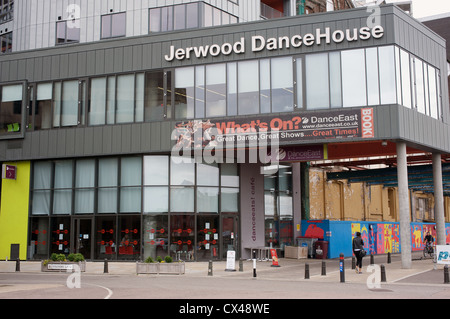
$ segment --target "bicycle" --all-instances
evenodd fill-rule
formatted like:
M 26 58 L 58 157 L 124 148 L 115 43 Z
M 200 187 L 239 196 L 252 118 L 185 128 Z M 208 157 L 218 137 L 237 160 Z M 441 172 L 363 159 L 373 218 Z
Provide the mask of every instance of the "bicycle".
M 431 243 L 427 242 L 423 250 L 423 254 L 424 258 L 427 258 L 427 255 L 430 258 L 434 258 L 434 249 Z

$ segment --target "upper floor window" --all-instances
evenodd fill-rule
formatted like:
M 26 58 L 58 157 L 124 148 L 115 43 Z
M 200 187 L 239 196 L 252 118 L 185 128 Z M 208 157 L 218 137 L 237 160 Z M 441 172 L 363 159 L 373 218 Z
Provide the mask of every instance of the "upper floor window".
M 160 32 L 213 26 L 222 25 L 233 23 L 237 23 L 237 17 L 233 16 L 228 13 L 217 8 L 204 3 L 190 3 L 165 7 L 151 8 L 149 11 L 149 32 Z
M 14 4 L 14 0 L 0 0 L 0 24 L 3 23 L 7 22 L 13 19 Z
M 12 84 L 10 85 L 5 85 L 1 87 L 0 120 L 0 135 L 9 135 L 22 132 L 23 96 L 23 84 Z
M 11 53 L 12 51 L 12 32 L 8 32 L 10 33 L 7 33 L 0 35 L 1 49 L 1 53 Z
M 56 44 L 76 43 L 80 42 L 80 34 L 79 21 L 75 20 L 69 20 L 65 21 L 61 21 L 57 22 L 56 27 Z
M 102 16 L 101 21 L 101 38 L 104 39 L 108 38 L 121 37 L 126 35 L 126 12 L 111 14 Z

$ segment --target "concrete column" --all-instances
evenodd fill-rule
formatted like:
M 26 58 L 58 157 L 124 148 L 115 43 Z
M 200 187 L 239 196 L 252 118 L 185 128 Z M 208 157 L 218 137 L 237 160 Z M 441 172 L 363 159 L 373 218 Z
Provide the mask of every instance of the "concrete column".
M 411 269 L 411 233 L 410 224 L 411 220 L 410 215 L 409 199 L 408 180 L 406 149 L 406 145 L 403 141 L 396 144 L 397 160 L 398 195 L 400 222 L 401 257 L 402 264 L 402 268 L 407 269 Z
M 441 154 L 437 153 L 432 153 L 433 173 L 434 189 L 435 209 L 436 231 L 436 245 L 446 245 L 445 228 L 444 203 L 442 173 Z

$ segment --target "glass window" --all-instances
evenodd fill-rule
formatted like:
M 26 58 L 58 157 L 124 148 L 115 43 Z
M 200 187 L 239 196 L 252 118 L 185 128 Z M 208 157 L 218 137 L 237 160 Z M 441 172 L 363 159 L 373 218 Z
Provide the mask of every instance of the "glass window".
M 195 164 L 193 159 L 182 157 L 184 158 L 171 157 L 171 162 L 170 181 L 171 185 L 195 185 Z
M 211 117 L 226 116 L 226 64 L 214 64 L 212 65 L 207 65 L 206 68 L 206 117 Z
M 145 96 L 145 121 L 160 120 L 164 120 L 164 72 L 160 71 L 155 72 L 150 72 L 146 73 Z
M 366 61 L 367 83 L 367 95 L 368 105 L 379 105 L 379 89 L 378 66 L 378 54 L 377 48 L 370 48 L 366 50 Z
M 186 28 L 197 28 L 199 25 L 199 21 L 198 15 L 199 17 L 198 7 L 198 3 L 189 3 L 191 4 L 186 4 L 186 11 L 187 15 Z
M 297 108 L 303 108 L 304 105 L 303 100 L 304 96 L 303 91 L 303 59 L 297 57 L 296 62 L 296 83 L 297 87 L 296 91 L 297 95 Z
M 71 214 L 72 208 L 72 186 L 73 166 L 71 160 L 65 160 L 63 161 L 56 161 L 55 164 L 54 192 L 53 201 L 53 214 Z
M 209 4 L 204 4 L 204 16 L 205 14 L 204 21 L 204 25 L 205 27 L 209 27 L 213 25 L 213 10 L 212 6 L 208 5 Z
M 219 184 L 219 168 L 217 164 L 207 164 L 199 163 L 201 164 L 197 164 L 197 185 L 210 186 L 218 186 Z
M 94 213 L 95 176 L 96 176 L 95 164 L 95 160 L 90 159 L 88 160 L 78 160 L 76 163 L 75 186 L 75 213 L 81 213 L 79 214 L 90 213 Z
M 330 52 L 329 55 L 330 79 L 330 104 L 332 108 L 337 107 L 342 107 L 342 96 L 341 73 L 341 63 L 340 52 Z
M 392 104 L 396 103 L 396 88 L 395 67 L 394 46 L 387 46 L 385 47 L 379 47 L 378 50 L 379 61 L 380 93 L 380 98 L 381 104 Z
M 102 34 L 101 38 L 107 38 L 111 37 L 111 15 L 103 15 L 101 19 L 102 24 L 101 29 L 102 30 Z
M 80 35 L 79 20 L 70 20 L 68 21 L 58 21 L 56 24 L 56 44 L 75 43 L 81 42 L 80 41 Z
M 239 188 L 226 188 L 222 187 L 221 190 L 221 211 L 224 212 L 238 212 L 239 210 Z
M 32 211 L 32 215 L 48 215 L 50 212 L 50 200 L 52 180 L 52 162 L 36 162 L 33 167 L 33 192 Z
M 191 214 L 192 215 L 172 215 L 170 219 L 170 236 L 171 240 L 169 250 L 170 248 L 170 256 L 175 260 L 191 260 L 194 258 L 195 236 L 195 215 Z
M 170 190 L 170 212 L 194 212 L 194 187 L 172 186 Z
M 107 124 L 114 124 L 115 122 L 115 106 L 116 100 L 115 96 L 116 92 L 116 80 L 115 76 L 110 76 L 109 78 L 108 76 L 107 91 L 107 101 L 106 105 L 107 119 Z
M 95 258 L 98 259 L 106 259 L 104 258 L 115 260 L 117 255 L 117 250 L 118 244 L 117 240 L 116 217 L 112 216 L 103 216 L 96 218 L 96 244 Z
M 101 38 L 108 38 L 124 36 L 126 35 L 126 12 L 121 13 L 106 15 L 102 16 L 102 29 Z
M 222 164 L 221 167 L 221 186 L 224 187 L 239 187 L 239 179 L 238 168 L 237 164 Z
M 99 213 L 117 213 L 117 204 L 118 168 L 118 158 L 105 158 L 103 159 L 99 159 L 98 164 L 98 207 L 97 209 Z
M 134 108 L 135 82 L 135 78 L 134 74 L 129 74 L 127 75 L 123 75 L 117 76 L 116 104 L 116 123 L 130 123 L 134 121 Z
M 259 61 L 246 61 L 244 62 L 238 62 L 238 111 L 239 115 L 254 114 L 259 114 Z
M 142 177 L 142 159 L 139 157 L 128 157 L 121 159 L 120 176 L 120 183 L 121 187 L 120 192 L 120 211 L 129 213 L 132 212 L 141 212 L 141 186 L 140 188 Z
M 186 27 L 186 9 L 185 5 L 178 5 L 174 6 L 174 30 L 178 30 L 185 29 Z
M 123 260 L 134 260 L 139 256 L 141 252 L 140 248 L 141 238 L 141 216 L 119 216 L 119 228 L 118 232 L 120 240 L 119 244 L 118 253 L 118 259 Z
M 169 211 L 169 189 L 166 185 L 165 187 L 144 187 L 144 213 L 164 213 Z
M 227 115 L 230 116 L 237 115 L 238 106 L 237 105 L 237 63 L 233 62 L 231 63 L 227 63 Z
M 364 49 L 359 49 L 355 50 L 346 50 L 341 52 L 342 68 L 342 79 L 343 101 L 343 107 L 363 106 L 367 105 L 366 96 L 366 81 L 365 62 Z
M 169 179 L 169 163 L 168 156 L 144 156 L 144 185 L 168 185 Z
M 169 242 L 168 239 L 169 235 L 168 224 L 168 215 L 145 215 L 143 218 L 143 230 L 144 234 L 143 247 L 143 260 L 151 256 L 155 261 L 158 256 L 166 256 L 168 253 Z
M 144 110 L 145 82 L 144 73 L 138 73 L 137 75 L 136 73 L 135 104 L 135 117 L 134 121 L 137 122 L 143 122 L 144 116 Z
M 124 13 L 119 13 L 117 14 L 113 14 L 111 24 L 112 24 L 111 31 L 111 37 L 116 37 L 125 36 L 126 34 L 125 29 L 126 31 L 126 14 Z
M 78 93 L 79 88 L 77 79 L 73 81 L 67 81 L 63 82 L 62 87 L 61 110 L 61 126 L 74 126 L 78 125 Z
M 197 213 L 219 213 L 219 187 L 197 187 Z
M 423 63 L 422 61 L 418 59 L 414 59 L 415 75 L 416 100 L 416 103 L 417 111 L 421 113 L 426 114 L 425 105 L 425 98 L 424 83 L 425 85 L 424 78 L 424 74 Z
M 89 125 L 101 125 L 105 124 L 106 116 L 106 111 L 107 77 L 97 78 L 91 79 L 90 94 L 89 106 L 88 113 L 88 121 Z
M 194 84 L 195 74 L 194 76 L 195 68 L 193 67 L 188 67 L 186 68 L 179 68 L 175 70 L 175 89 L 174 87 L 175 95 L 175 118 L 179 119 L 181 118 L 185 118 L 189 119 L 194 118 L 195 104 L 195 88 Z
M 57 44 L 61 44 L 65 43 L 66 37 L 66 21 L 56 22 L 56 42 Z
M 260 62 L 260 113 L 271 113 L 271 103 L 272 99 L 271 92 L 271 76 L 270 59 L 261 59 Z M 274 95 L 275 97 L 275 92 Z
M 161 8 L 161 31 L 169 31 L 173 30 L 173 7 L 171 6 L 169 7 L 165 7 Z
M 310 54 L 305 56 L 305 64 L 306 86 L 306 103 L 308 109 L 321 109 L 329 107 L 329 96 L 328 73 L 328 53 L 321 53 L 319 54 Z
M 433 118 L 438 119 L 438 105 L 437 100 L 438 98 L 437 93 L 437 89 L 436 84 L 437 86 L 436 75 L 436 69 L 428 64 L 429 87 L 430 95 L 430 114 Z
M 199 66 L 195 67 L 195 117 L 198 118 L 204 118 L 205 114 L 205 67 L 203 66 Z
M 21 83 L 17 85 L 6 85 L 1 87 L 1 91 L 0 118 L 0 128 L 2 133 L 16 133 L 21 131 L 22 117 L 22 105 L 23 87 Z
M 47 129 L 51 128 L 52 120 L 51 110 L 52 104 L 52 98 L 53 88 L 52 83 L 46 83 L 42 84 L 37 84 L 37 88 L 36 107 L 34 116 L 35 126 L 35 130 L 43 129 Z
M 272 112 L 284 112 L 293 111 L 293 99 L 294 95 L 293 88 L 293 61 L 291 57 L 283 57 L 281 58 L 275 58 L 271 59 L 271 75 L 272 97 Z
M 150 26 L 149 29 L 150 32 L 160 32 L 161 30 L 161 8 L 151 8 L 149 12 L 150 19 L 149 26 Z
M 401 76 L 402 98 L 403 104 L 404 106 L 410 108 L 412 107 L 411 94 L 411 81 L 410 66 L 409 55 L 406 51 L 402 50 L 400 50 L 400 54 Z

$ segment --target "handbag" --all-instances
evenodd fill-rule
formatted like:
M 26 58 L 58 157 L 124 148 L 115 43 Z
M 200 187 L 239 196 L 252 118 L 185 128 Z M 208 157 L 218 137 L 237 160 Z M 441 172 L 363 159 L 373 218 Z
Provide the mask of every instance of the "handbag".
M 367 253 L 366 252 L 364 249 L 361 249 L 360 252 L 360 257 L 362 257 L 366 256 Z

